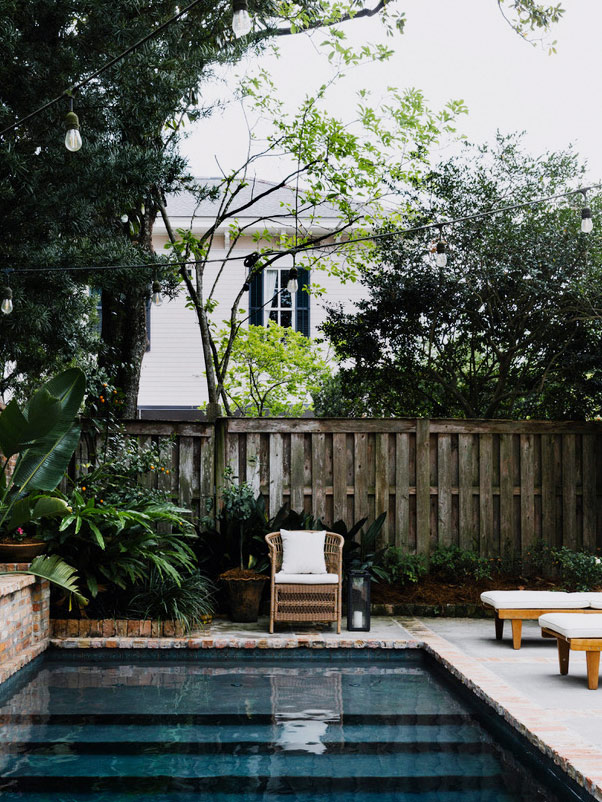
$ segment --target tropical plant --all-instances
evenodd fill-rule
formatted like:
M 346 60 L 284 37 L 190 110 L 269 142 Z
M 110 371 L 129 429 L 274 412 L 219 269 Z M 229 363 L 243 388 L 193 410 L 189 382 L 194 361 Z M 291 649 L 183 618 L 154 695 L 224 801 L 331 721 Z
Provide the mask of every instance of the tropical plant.
M 39 491 L 54 491 L 62 479 L 79 441 L 80 427 L 75 420 L 85 393 L 85 376 L 81 370 L 73 367 L 45 383 L 21 410 L 16 400 L 11 400 L 0 416 L 0 449 L 4 459 L 0 475 L 0 533 L 4 539 L 9 538 L 12 532 L 30 523 L 36 525 L 43 519 L 68 514 L 68 506 L 65 500 Z M 18 454 L 12 475 L 8 476 L 9 459 Z
M 127 608 L 128 614 L 137 614 L 146 619 L 175 620 L 181 623 L 187 631 L 199 626 L 205 618 L 212 615 L 214 611 L 214 584 L 205 576 L 197 571 L 182 576 L 180 581 L 176 582 L 173 578 L 162 576 L 157 569 L 152 569 L 145 580 L 129 601 Z
M 41 579 L 49 581 L 67 593 L 71 599 L 72 594 L 81 605 L 87 605 L 87 599 L 80 593 L 76 583 L 77 577 L 76 569 L 69 565 L 57 555 L 47 556 L 42 555 L 34 558 L 29 568 L 16 571 L 6 572 L 0 572 L 1 575 L 25 574 L 35 576 Z
M 152 567 L 163 577 L 179 583 L 185 573 L 190 572 L 197 563 L 189 541 L 196 537 L 193 526 L 186 517 L 188 511 L 178 507 L 169 501 L 144 501 L 128 508 L 107 503 L 103 499 L 87 498 L 78 490 L 73 490 L 67 500 L 72 510 L 54 527 L 47 526 L 43 534 L 50 552 L 59 554 L 76 566 L 92 597 L 113 587 L 125 589 L 147 579 Z M 170 531 L 164 533 L 158 532 L 159 524 L 168 525 Z

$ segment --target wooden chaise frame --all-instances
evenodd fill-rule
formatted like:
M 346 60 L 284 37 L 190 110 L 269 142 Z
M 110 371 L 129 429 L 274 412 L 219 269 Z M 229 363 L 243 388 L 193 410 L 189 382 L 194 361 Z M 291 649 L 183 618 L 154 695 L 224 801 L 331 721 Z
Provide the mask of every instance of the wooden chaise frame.
M 501 608 L 496 610 L 493 606 L 484 602 L 485 606 L 492 608 L 495 613 L 495 632 L 497 640 L 501 640 L 503 636 L 503 628 L 505 620 L 511 620 L 513 647 L 516 651 L 521 648 L 522 632 L 522 624 L 523 620 L 537 620 L 542 615 L 550 613 L 595 613 L 600 614 L 602 610 L 577 608 L 571 609 L 550 607 L 534 609 L 523 609 Z M 552 637 L 546 633 L 542 631 L 543 637 Z
M 342 553 L 344 538 L 336 533 L 326 532 L 324 551 L 327 573 L 337 573 L 338 582 L 331 584 L 301 584 L 275 583 L 275 574 L 281 570 L 283 554 L 281 532 L 269 533 L 265 538 L 268 545 L 271 564 L 270 607 L 270 617 L 269 632 L 273 634 L 275 622 L 337 622 L 337 633 L 341 633 L 342 595 Z
M 598 689 L 599 679 L 600 651 L 602 650 L 602 638 L 569 638 L 559 633 L 542 626 L 542 636 L 557 639 L 560 675 L 567 675 L 569 668 L 569 658 L 570 650 L 581 651 L 586 651 L 586 656 L 588 689 L 594 690 Z M 591 611 L 596 612 L 600 615 L 602 611 Z

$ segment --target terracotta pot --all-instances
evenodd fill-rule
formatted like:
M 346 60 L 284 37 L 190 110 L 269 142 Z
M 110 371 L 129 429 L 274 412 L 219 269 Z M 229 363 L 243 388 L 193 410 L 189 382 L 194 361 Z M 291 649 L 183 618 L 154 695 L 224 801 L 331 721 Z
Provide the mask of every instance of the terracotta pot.
M 31 562 L 37 556 L 45 552 L 47 545 L 45 542 L 37 541 L 13 543 L 6 542 L 0 544 L 0 561 L 12 563 L 24 563 Z
M 230 617 L 233 622 L 256 622 L 258 619 L 260 601 L 267 577 L 260 577 L 257 579 L 223 579 L 228 591 L 230 604 Z

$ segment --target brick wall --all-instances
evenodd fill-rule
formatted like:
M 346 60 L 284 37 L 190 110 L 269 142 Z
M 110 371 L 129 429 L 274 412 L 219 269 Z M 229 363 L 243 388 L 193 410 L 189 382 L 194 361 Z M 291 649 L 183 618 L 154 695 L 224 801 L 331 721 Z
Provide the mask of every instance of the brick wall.
M 47 582 L 38 580 L 34 577 L 22 574 L 0 576 L 0 683 L 47 648 L 49 632 L 49 586 Z M 0 564 L 0 571 L 11 571 L 28 566 L 12 564 Z

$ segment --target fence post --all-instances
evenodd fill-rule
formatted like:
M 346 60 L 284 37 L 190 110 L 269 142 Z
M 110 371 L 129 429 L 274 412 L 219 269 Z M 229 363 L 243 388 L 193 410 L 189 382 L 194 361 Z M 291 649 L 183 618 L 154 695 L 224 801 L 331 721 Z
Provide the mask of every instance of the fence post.
M 428 557 L 430 549 L 430 419 L 416 419 L 416 552 Z

